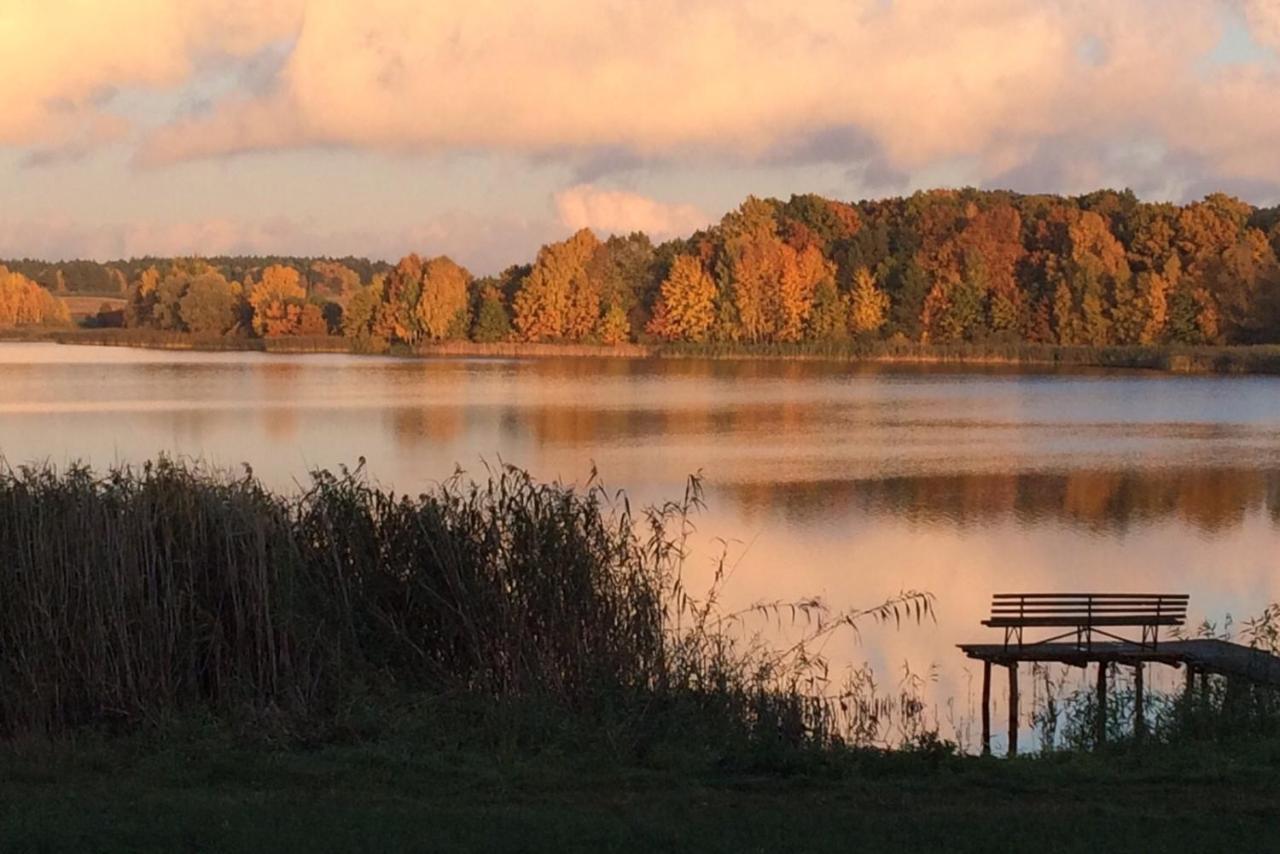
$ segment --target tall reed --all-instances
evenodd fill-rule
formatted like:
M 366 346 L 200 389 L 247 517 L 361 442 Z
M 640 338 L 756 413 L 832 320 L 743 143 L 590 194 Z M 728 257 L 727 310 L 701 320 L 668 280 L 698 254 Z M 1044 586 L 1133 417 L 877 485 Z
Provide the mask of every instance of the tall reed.
M 314 472 L 307 488 L 290 496 L 267 491 L 248 469 L 238 476 L 163 458 L 139 467 L 119 466 L 100 476 L 85 466 L 0 468 L 0 732 L 51 731 L 102 721 L 138 722 L 190 711 L 221 715 L 244 710 L 271 710 L 312 719 L 332 715 L 353 697 L 423 692 L 486 698 L 535 698 L 584 715 L 622 709 L 638 735 L 689 725 L 730 737 L 819 744 L 838 737 L 851 696 L 826 691 L 825 663 L 802 643 L 781 651 L 735 639 L 729 629 L 742 615 L 721 614 L 714 594 L 698 601 L 684 591 L 680 570 L 701 493 L 695 478 L 682 498 L 634 516 L 626 499 L 593 482 L 584 489 L 537 482 L 517 468 L 499 467 L 478 483 L 457 475 L 419 496 L 398 495 L 372 484 L 361 471 Z M 930 614 L 931 598 L 912 592 L 865 611 L 830 613 L 816 601 L 797 605 L 818 618 L 806 638 L 812 642 L 862 619 L 920 619 Z

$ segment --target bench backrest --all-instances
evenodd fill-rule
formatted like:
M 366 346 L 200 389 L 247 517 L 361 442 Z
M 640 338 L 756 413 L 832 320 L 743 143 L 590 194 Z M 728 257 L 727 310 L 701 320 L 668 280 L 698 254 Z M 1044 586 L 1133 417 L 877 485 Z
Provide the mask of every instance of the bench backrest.
M 1075 620 L 1081 625 L 1103 623 L 1113 626 L 1181 625 L 1185 622 L 1189 598 L 1186 594 L 1082 593 L 1002 593 L 993 595 L 990 619 L 1004 625 L 1064 624 Z

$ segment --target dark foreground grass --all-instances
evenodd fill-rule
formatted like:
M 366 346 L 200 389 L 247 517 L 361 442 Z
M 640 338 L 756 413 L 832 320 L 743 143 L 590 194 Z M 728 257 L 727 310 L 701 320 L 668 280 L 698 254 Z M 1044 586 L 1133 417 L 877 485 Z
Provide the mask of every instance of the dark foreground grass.
M 274 748 L 217 736 L 141 737 L 6 749 L 0 759 L 0 849 L 7 851 L 649 851 L 1280 851 L 1280 741 L 1236 747 L 1194 745 L 1092 755 L 1072 754 L 1014 760 L 857 752 L 789 773 L 722 768 L 677 754 L 626 765 L 593 748 L 506 751 L 447 743 L 420 734 L 306 750 Z

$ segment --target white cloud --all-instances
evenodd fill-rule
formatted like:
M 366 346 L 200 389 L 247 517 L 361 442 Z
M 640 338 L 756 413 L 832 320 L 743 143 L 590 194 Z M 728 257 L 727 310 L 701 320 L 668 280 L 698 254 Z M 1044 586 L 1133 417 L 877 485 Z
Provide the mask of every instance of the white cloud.
M 581 184 L 556 193 L 554 200 L 560 222 L 571 230 L 586 228 L 607 234 L 625 234 L 635 231 L 643 231 L 650 235 L 663 237 L 687 234 L 710 223 L 712 218 L 691 204 L 666 204 L 645 196 L 629 192 L 597 188 L 589 184 Z

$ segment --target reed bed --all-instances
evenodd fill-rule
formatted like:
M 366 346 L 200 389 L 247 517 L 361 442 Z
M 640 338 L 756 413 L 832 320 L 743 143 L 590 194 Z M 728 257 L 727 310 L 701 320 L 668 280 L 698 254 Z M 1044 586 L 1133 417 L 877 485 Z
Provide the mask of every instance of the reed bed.
M 1197 346 L 1167 345 L 1153 346 L 1072 346 L 995 340 L 983 342 L 931 343 L 879 339 L 842 341 L 753 344 L 734 342 L 695 344 L 665 344 L 654 353 L 662 357 L 749 358 L 795 360 L 834 360 L 871 363 L 970 366 L 1018 366 L 1071 369 L 1092 368 L 1135 369 L 1197 374 L 1280 374 L 1280 345 Z
M 626 499 L 594 482 L 581 489 L 539 482 L 514 467 L 495 468 L 479 483 L 457 475 L 421 496 L 399 495 L 371 483 L 361 470 L 315 471 L 307 488 L 288 496 L 269 491 L 247 470 L 236 476 L 194 463 L 161 459 L 138 467 L 120 466 L 101 475 L 86 467 L 0 467 L 0 733 L 56 732 L 83 725 L 134 725 L 188 714 L 311 722 L 333 720 L 356 702 L 388 703 L 409 695 L 462 698 L 490 706 L 515 701 L 610 725 L 635 749 L 675 733 L 725 743 L 825 746 L 849 737 L 860 744 L 886 739 L 893 703 L 858 688 L 832 689 L 814 642 L 866 620 L 928 619 L 932 601 L 927 594 L 906 593 L 870 609 L 832 613 L 819 602 L 759 604 L 752 612 L 805 614 L 812 626 L 800 643 L 779 651 L 739 631 L 748 614 L 722 614 L 715 590 L 697 599 L 684 590 L 680 570 L 702 493 L 695 477 L 681 499 L 634 515 Z
M 461 341 L 414 345 L 374 346 L 368 340 L 328 336 L 256 338 L 241 335 L 197 336 L 189 333 L 139 329 L 104 329 L 25 328 L 0 330 L 0 340 L 26 341 L 51 340 L 59 343 L 183 350 L 230 351 L 260 351 L 276 353 L 342 353 L 407 357 L 573 358 L 777 360 L 788 361 L 840 361 L 855 364 L 898 364 L 957 367 L 997 367 L 1075 370 L 1096 369 L 1134 369 L 1186 374 L 1280 374 L 1280 345 L 1183 346 L 1072 346 L 999 340 L 925 344 L 903 340 L 857 340 L 754 344 L 734 342 L 596 345 L 561 342 L 510 342 L 482 343 Z

